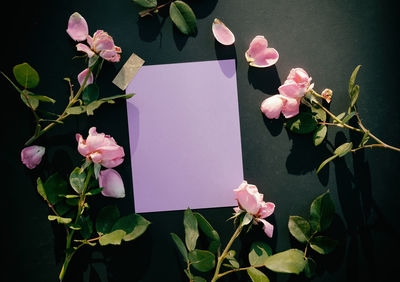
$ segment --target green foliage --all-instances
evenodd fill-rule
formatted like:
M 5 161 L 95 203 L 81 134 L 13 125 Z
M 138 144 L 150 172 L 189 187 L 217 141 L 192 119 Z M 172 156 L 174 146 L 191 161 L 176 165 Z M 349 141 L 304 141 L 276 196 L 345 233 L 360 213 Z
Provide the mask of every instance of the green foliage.
M 114 245 L 120 245 L 122 240 L 126 234 L 126 232 L 122 230 L 116 230 L 102 236 L 101 237 L 99 240 L 100 245 L 102 245 L 102 246 L 111 244 Z
M 313 232 L 317 231 L 318 232 L 327 230 L 331 223 L 335 212 L 334 204 L 330 197 L 329 190 L 316 198 L 312 203 L 310 209 L 310 225 Z
M 316 274 L 316 263 L 312 258 L 308 257 L 306 259 L 306 264 L 304 269 L 304 273 L 307 278 L 311 278 L 315 276 Z
M 83 191 L 85 187 L 86 172 L 80 172 L 80 168 L 78 167 L 76 167 L 71 173 L 69 179 L 71 187 L 75 190 L 76 193 L 81 194 L 82 194 Z
M 130 241 L 135 239 L 142 235 L 147 229 L 150 224 L 150 222 L 140 215 L 136 214 L 129 214 L 131 215 L 124 216 L 118 219 L 115 223 L 112 228 L 112 231 L 121 230 L 122 230 L 126 233 L 123 238 L 124 241 Z
M 193 215 L 192 211 L 188 208 L 184 213 L 184 220 L 185 236 L 185 240 L 186 246 L 189 251 L 193 251 L 195 249 L 197 240 L 199 236 L 197 218 Z
M 157 6 L 157 0 L 133 0 L 134 3 L 144 8 L 153 8 Z
M 190 251 L 188 255 L 189 261 L 190 261 L 192 266 L 199 271 L 204 272 L 205 272 L 209 271 L 214 268 L 215 264 L 215 258 L 214 254 L 206 250 L 200 250 L 197 249 Z
M 338 157 L 342 157 L 351 151 L 353 145 L 350 141 L 349 143 L 345 143 L 341 145 L 337 148 L 335 149 L 334 154 L 338 156 Z
M 304 269 L 306 262 L 304 258 L 304 254 L 301 250 L 295 249 L 289 249 L 289 250 L 274 254 L 274 255 L 270 256 L 265 260 L 264 265 L 269 269 L 275 272 L 299 274 Z
M 112 228 L 115 223 L 119 218 L 120 217 L 120 213 L 117 207 L 115 206 L 106 206 L 101 209 L 98 214 L 96 220 L 96 230 L 100 235 L 105 234 L 106 234 L 112 231 Z
M 189 262 L 187 249 L 186 249 L 185 245 L 181 239 L 176 234 L 172 233 L 171 232 L 171 237 L 176 245 L 178 249 L 187 264 Z
M 272 250 L 269 245 L 263 242 L 253 242 L 251 246 L 250 251 L 248 257 L 250 265 L 255 266 L 259 265 L 263 265 L 268 257 L 272 255 Z
M 287 128 L 291 131 L 298 134 L 304 134 L 311 133 L 317 127 L 318 123 L 316 116 L 309 112 L 300 112 L 299 114 L 287 120 L 286 125 Z
M 87 105 L 91 103 L 92 102 L 97 100 L 99 96 L 99 88 L 97 84 L 93 83 L 85 87 L 82 94 L 82 99 L 85 105 Z
M 269 279 L 264 273 L 257 269 L 253 267 L 251 267 L 247 269 L 247 272 L 252 282 L 267 282 L 271 281 Z
M 221 244 L 219 235 L 217 232 L 205 218 L 204 216 L 203 216 L 199 213 L 193 213 L 193 214 L 196 218 L 198 225 L 198 226 L 205 236 L 207 236 L 210 241 L 209 247 L 208 250 L 215 254 L 216 254 L 219 249 Z
M 172 21 L 181 32 L 186 35 L 195 35 L 197 32 L 196 18 L 194 13 L 192 9 L 191 9 L 189 5 L 182 1 L 175 1 L 170 4 L 170 6 L 169 13 Z
M 311 248 L 323 255 L 331 253 L 336 247 L 337 247 L 338 243 L 337 241 L 329 237 L 325 236 L 316 236 L 311 239 L 310 244 Z
M 313 138 L 313 142 L 315 146 L 317 146 L 321 144 L 325 138 L 327 133 L 327 126 L 325 125 L 321 125 L 314 131 Z
M 291 234 L 294 237 L 300 242 L 302 243 L 306 243 L 310 238 L 311 234 L 311 228 L 310 224 L 307 220 L 302 217 L 298 216 L 290 216 L 289 219 L 288 227 Z
M 13 73 L 16 80 L 20 85 L 26 89 L 33 88 L 34 88 L 39 84 L 39 80 L 40 80 L 38 72 L 32 67 L 27 63 L 25 62 L 26 63 L 19 64 L 13 67 Z

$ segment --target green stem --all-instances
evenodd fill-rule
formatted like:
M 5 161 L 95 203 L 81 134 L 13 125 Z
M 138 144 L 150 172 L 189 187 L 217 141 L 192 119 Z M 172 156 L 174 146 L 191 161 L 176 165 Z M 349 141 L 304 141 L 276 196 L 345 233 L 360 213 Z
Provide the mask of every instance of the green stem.
M 218 258 L 216 267 L 213 278 L 212 278 L 211 282 L 215 282 L 216 281 L 221 277 L 224 275 L 219 274 L 220 268 L 224 259 L 225 259 L 234 241 L 239 235 L 243 227 L 240 223 L 238 227 L 236 230 L 229 241 L 221 255 Z
M 255 266 L 251 266 L 239 268 L 232 269 L 228 271 L 222 273 L 218 275 L 218 278 L 220 278 L 226 275 L 234 272 L 243 271 L 247 270 L 251 268 L 257 268 L 264 267 L 264 265 L 257 265 Z

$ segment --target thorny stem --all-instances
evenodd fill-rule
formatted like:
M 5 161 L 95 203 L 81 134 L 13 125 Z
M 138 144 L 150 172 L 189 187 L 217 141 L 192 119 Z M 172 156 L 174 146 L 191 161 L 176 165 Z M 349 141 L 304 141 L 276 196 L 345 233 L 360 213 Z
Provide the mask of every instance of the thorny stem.
M 171 0 L 167 2 L 156 7 L 141 11 L 139 14 L 142 18 L 143 17 L 147 15 L 151 15 L 151 11 L 152 12 L 159 10 L 159 9 L 164 7 L 168 5 L 174 1 L 176 0 Z
M 243 227 L 240 223 L 238 227 L 236 230 L 229 241 L 221 255 L 218 258 L 216 267 L 213 278 L 212 278 L 211 282 L 215 282 L 216 281 L 221 277 L 225 275 L 224 273 L 220 274 L 219 273 L 221 265 L 223 261 L 226 257 L 234 241 L 239 235 Z

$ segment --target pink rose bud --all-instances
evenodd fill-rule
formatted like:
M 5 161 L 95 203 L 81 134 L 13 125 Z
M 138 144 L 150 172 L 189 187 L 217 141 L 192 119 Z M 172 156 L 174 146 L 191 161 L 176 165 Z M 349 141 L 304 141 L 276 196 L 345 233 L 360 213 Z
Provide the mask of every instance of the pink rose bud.
M 123 182 L 121 177 L 119 173 L 113 169 L 110 168 L 105 170 L 100 171 L 98 180 L 99 182 L 99 186 L 103 188 L 102 193 L 103 195 L 107 197 L 120 198 L 124 198 L 125 196 L 125 190 Z
M 249 184 L 244 180 L 243 183 L 236 189 L 234 191 L 236 195 L 236 199 L 239 205 L 239 209 L 235 208 L 235 212 L 239 212 L 241 209 L 252 215 L 255 222 L 261 222 L 263 225 L 263 229 L 267 236 L 271 238 L 273 234 L 273 225 L 263 219 L 273 214 L 275 208 L 275 204 L 270 202 L 264 202 L 263 198 L 263 194 L 259 193 L 257 187 L 254 185 Z
M 124 152 L 123 147 L 119 146 L 113 138 L 103 133 L 96 133 L 96 127 L 89 128 L 89 135 L 86 140 L 79 134 L 76 134 L 76 139 L 78 143 L 78 150 L 80 154 L 95 163 L 99 163 L 103 166 L 107 168 L 111 168 L 115 167 L 119 165 L 123 162 Z
M 33 169 L 34 168 L 40 163 L 45 152 L 45 147 L 35 145 L 24 148 L 21 152 L 21 159 L 22 163 L 26 165 L 29 169 Z
M 87 68 L 80 73 L 79 73 L 77 78 L 80 85 L 82 86 L 89 72 L 89 68 Z M 89 86 L 88 85 L 93 83 L 94 77 L 93 79 L 93 74 L 91 71 L 90 74 L 86 82 L 85 86 Z
M 331 89 L 326 89 L 322 91 L 321 96 L 325 99 L 327 103 L 330 103 L 332 98 L 332 95 L 333 93 Z
M 279 57 L 279 53 L 273 48 L 267 48 L 268 44 L 267 39 L 263 36 L 258 35 L 254 38 L 250 44 L 249 49 L 245 52 L 245 56 L 247 61 L 252 66 L 261 68 L 268 67 L 274 65 L 278 61 Z
M 83 41 L 87 39 L 88 33 L 88 26 L 86 21 L 79 13 L 75 12 L 69 17 L 67 32 L 73 40 L 78 41 Z
M 212 31 L 215 38 L 218 42 L 224 45 L 232 45 L 235 41 L 235 37 L 233 33 L 230 30 L 223 22 L 216 18 L 215 18 L 212 25 Z
M 264 115 L 270 119 L 278 119 L 284 105 L 285 101 L 286 100 L 282 99 L 281 95 L 274 95 L 264 100 L 261 105 L 261 110 L 264 114 Z

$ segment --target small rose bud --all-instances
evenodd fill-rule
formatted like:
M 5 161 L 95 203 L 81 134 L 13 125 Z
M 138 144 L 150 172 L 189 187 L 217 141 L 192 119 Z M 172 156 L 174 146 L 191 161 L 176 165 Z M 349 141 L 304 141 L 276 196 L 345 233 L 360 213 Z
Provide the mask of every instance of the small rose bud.
M 21 159 L 22 163 L 26 165 L 29 169 L 32 169 L 36 167 L 40 163 L 45 152 L 45 147 L 35 145 L 24 148 L 21 152 Z
M 332 98 L 333 91 L 330 89 L 326 89 L 322 91 L 321 96 L 328 102 L 326 103 L 330 103 Z

